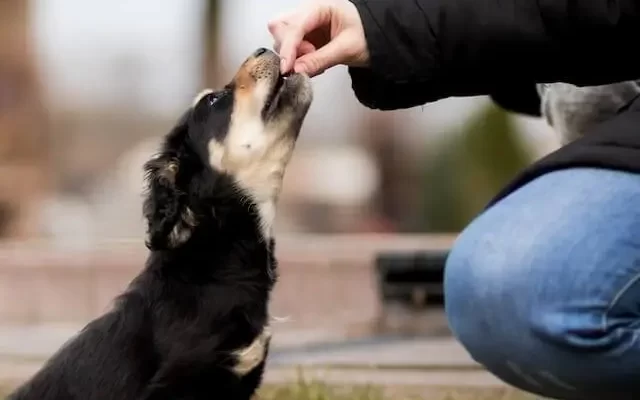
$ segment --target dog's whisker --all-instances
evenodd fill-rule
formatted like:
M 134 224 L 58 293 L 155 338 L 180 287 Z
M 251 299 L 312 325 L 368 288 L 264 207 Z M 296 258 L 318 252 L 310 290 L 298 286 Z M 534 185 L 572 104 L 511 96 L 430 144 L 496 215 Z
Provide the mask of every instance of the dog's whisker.
M 277 323 L 284 323 L 292 321 L 292 317 L 291 316 L 279 317 L 275 316 L 271 316 L 271 321 Z

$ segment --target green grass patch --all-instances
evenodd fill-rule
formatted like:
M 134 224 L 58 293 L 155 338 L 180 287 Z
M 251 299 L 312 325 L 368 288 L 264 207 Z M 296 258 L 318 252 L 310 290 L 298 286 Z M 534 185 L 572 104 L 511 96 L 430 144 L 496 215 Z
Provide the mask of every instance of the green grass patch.
M 397 386 L 393 387 L 359 386 L 342 386 L 326 384 L 320 381 L 309 381 L 301 379 L 294 383 L 280 385 L 264 384 L 255 400 L 533 400 L 533 397 L 514 390 L 499 388 L 435 387 L 415 387 Z M 2 400 L 9 390 L 0 390 L 0 400 Z
M 358 385 L 360 386 L 331 385 L 318 381 L 307 380 L 300 376 L 297 382 L 279 385 L 265 384 L 258 393 L 257 400 L 534 400 L 531 396 L 515 390 L 506 388 L 462 387 L 439 387 L 427 386 L 423 387 L 403 386 L 383 387 Z
M 332 386 L 317 382 L 313 383 L 294 384 L 278 386 L 266 385 L 260 390 L 257 400 L 534 400 L 531 396 L 519 392 L 506 389 L 464 388 L 447 387 L 431 388 L 401 387 L 385 388 L 357 386 Z

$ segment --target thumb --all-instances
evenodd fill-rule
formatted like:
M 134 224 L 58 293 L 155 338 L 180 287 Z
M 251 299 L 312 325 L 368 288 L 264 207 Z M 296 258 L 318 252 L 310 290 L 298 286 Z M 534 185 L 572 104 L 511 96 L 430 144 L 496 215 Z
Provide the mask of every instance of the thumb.
M 348 43 L 343 36 L 339 35 L 324 46 L 316 50 L 303 55 L 295 61 L 294 72 L 305 73 L 311 77 L 316 76 L 322 73 L 327 69 L 342 63 L 346 60 L 348 52 Z

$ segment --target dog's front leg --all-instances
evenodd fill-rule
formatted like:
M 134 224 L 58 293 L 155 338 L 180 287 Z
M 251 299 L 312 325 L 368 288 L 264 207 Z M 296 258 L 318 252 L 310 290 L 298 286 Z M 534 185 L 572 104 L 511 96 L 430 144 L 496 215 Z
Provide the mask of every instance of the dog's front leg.
M 238 384 L 240 380 L 229 371 L 218 366 L 211 365 L 203 368 L 198 368 L 198 373 L 194 369 L 194 365 L 185 366 L 191 375 L 180 374 L 176 376 L 178 369 L 170 368 L 159 372 L 147 386 L 139 400 L 241 400 L 249 400 L 241 392 L 242 386 Z
M 254 340 L 251 344 L 246 347 L 236 350 L 233 354 L 235 364 L 232 369 L 235 374 L 239 377 L 243 377 L 260 365 L 266 359 L 271 338 L 271 333 L 268 325 Z
M 270 329 L 267 325 L 254 340 L 246 346 L 231 352 L 224 352 L 216 351 L 222 346 L 216 341 L 207 340 L 188 350 L 182 349 L 174 351 L 175 356 L 166 358 L 149 382 L 141 400 L 160 400 L 199 399 L 203 395 L 202 391 L 208 391 L 209 383 L 211 392 L 219 394 L 224 393 L 223 400 L 239 400 L 249 399 L 261 381 L 264 364 L 267 355 L 271 337 Z M 210 400 L 211 395 L 202 397 Z
M 219 342 L 215 340 L 206 340 L 189 349 L 174 349 L 161 364 L 147 385 L 139 400 L 160 400 L 199 399 L 190 393 L 202 385 L 199 381 L 217 365 L 223 362 L 222 356 L 216 353 L 215 349 L 219 347 Z
M 189 378 L 185 373 L 180 374 L 180 369 L 173 366 L 177 364 L 164 364 L 156 373 L 151 380 L 140 397 L 140 400 L 175 400 L 180 399 L 180 384 L 184 385 Z M 193 366 L 184 365 L 184 371 L 193 371 Z
M 224 393 L 223 400 L 230 400 L 238 398 L 234 391 L 238 385 L 239 379 L 231 370 L 231 358 L 229 354 L 221 353 L 214 350 L 217 346 L 208 346 L 204 344 L 188 351 L 183 351 L 177 356 L 169 358 L 161 365 L 147 385 L 139 400 L 197 400 L 201 399 L 208 400 L 215 399 L 214 394 L 219 393 Z

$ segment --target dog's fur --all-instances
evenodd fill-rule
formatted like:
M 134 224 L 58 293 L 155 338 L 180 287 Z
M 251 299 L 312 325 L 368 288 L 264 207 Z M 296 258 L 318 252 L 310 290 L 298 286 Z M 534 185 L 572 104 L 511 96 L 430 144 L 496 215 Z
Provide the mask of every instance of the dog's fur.
M 268 302 L 277 275 L 271 226 L 284 172 L 312 98 L 309 77 L 296 74 L 284 78 L 279 72 L 279 56 L 262 48 L 245 61 L 231 83 L 222 90 L 203 92 L 166 137 L 160 153 L 146 164 L 148 189 L 144 207 L 148 228 L 147 247 L 151 250 L 146 266 L 116 301 L 112 310 L 89 324 L 52 357 L 38 373 L 9 397 L 13 400 L 147 400 L 249 399 L 261 382 L 270 340 Z

